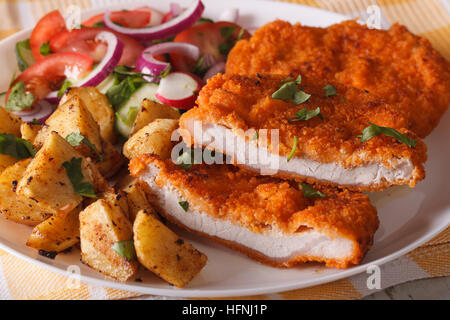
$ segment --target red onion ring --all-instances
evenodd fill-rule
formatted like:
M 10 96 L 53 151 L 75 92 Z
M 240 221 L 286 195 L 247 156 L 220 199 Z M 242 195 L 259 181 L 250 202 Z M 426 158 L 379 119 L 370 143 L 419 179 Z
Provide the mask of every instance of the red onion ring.
M 203 78 L 203 81 L 206 82 L 206 81 L 214 76 L 219 73 L 223 73 L 225 70 L 225 62 L 219 62 L 211 67 L 205 74 Z
M 222 21 L 226 21 L 236 23 L 239 17 L 239 9 L 235 8 L 231 8 L 224 11 L 223 12 L 220 16 L 219 20 Z
M 170 63 L 161 61 L 155 59 L 154 56 L 166 53 L 175 53 L 183 55 L 188 57 L 194 60 L 199 60 L 200 52 L 198 47 L 187 43 L 179 42 L 165 42 L 163 43 L 156 44 L 145 49 L 140 56 L 136 63 L 136 68 L 139 72 L 153 75 L 156 77 L 161 75 L 169 67 Z M 159 78 L 144 77 L 146 81 L 153 82 L 158 82 Z
M 95 39 L 95 41 L 105 42 L 107 45 L 107 50 L 105 55 L 102 60 L 92 72 L 85 78 L 76 84 L 77 87 L 90 86 L 96 86 L 102 82 L 107 76 L 111 74 L 119 62 L 123 52 L 124 46 L 121 40 L 117 36 L 110 32 L 104 31 L 98 33 Z M 57 91 L 52 91 L 45 99 L 52 104 L 58 104 L 60 99 Z
M 200 18 L 204 10 L 204 6 L 201 0 L 194 0 L 193 4 L 187 9 L 174 18 L 158 26 L 141 28 L 128 28 L 120 26 L 112 22 L 110 18 L 111 12 L 109 11 L 104 14 L 104 22 L 106 27 L 123 34 L 131 36 L 138 40 L 145 41 L 159 39 L 163 39 L 170 36 L 173 36 L 190 27 Z
M 170 3 L 170 11 L 173 16 L 174 17 L 178 16 L 182 11 L 182 10 L 181 6 L 177 3 Z
M 34 103 L 33 106 L 32 110 L 28 111 L 20 111 L 12 112 L 21 118 L 23 122 L 31 122 L 35 120 L 36 120 L 41 124 L 43 124 L 49 117 L 53 112 L 54 110 L 53 105 L 44 99 L 45 100 L 40 100 Z

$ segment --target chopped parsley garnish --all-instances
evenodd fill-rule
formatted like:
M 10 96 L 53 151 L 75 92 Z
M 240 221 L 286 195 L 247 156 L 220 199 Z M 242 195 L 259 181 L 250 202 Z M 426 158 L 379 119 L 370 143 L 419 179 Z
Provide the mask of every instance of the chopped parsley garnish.
M 289 162 L 292 158 L 294 156 L 296 149 L 297 151 L 297 146 L 298 140 L 297 136 L 294 136 L 294 141 L 292 149 L 289 155 L 288 154 L 287 162 Z
M 302 187 L 303 193 L 305 198 L 325 198 L 326 196 L 326 195 L 319 191 L 313 188 L 313 187 L 306 183 L 300 183 L 301 187 Z
M 126 240 L 122 241 L 119 241 L 114 243 L 111 248 L 113 250 L 121 256 L 129 261 L 132 261 L 137 259 L 133 240 Z
M 288 119 L 289 122 L 302 121 L 306 121 L 316 116 L 320 118 L 321 119 L 323 119 L 323 117 L 320 112 L 320 108 L 318 107 L 315 109 L 310 111 L 309 112 L 307 108 L 304 108 L 295 114 L 296 119 Z
M 298 105 L 307 101 L 308 101 L 311 95 L 306 93 L 298 88 L 301 83 L 301 76 L 298 76 L 296 80 L 292 80 L 292 78 L 289 78 L 282 80 L 282 84 L 280 88 L 272 94 L 272 99 L 285 100 L 292 100 L 294 104 Z
M 8 134 L 0 133 L 0 154 L 8 155 L 19 160 L 26 159 L 26 158 L 35 157 L 36 151 L 30 142 L 24 139 L 15 137 L 13 134 Z
M 179 204 L 184 211 L 187 212 L 189 208 L 189 203 L 186 201 L 183 201 L 179 202 Z
M 242 28 L 241 28 L 238 34 L 237 40 L 239 40 L 237 41 L 241 40 L 242 36 L 244 35 L 244 31 L 246 31 Z
M 122 77 L 116 74 L 115 73 L 116 80 L 115 78 L 115 83 L 112 87 L 107 90 L 106 95 L 108 99 L 111 104 L 116 110 L 118 109 L 129 100 L 133 93 L 135 93 L 146 81 L 142 77 L 132 76 L 128 76 Z
M 203 17 L 201 17 L 198 21 L 198 22 L 207 23 L 213 23 L 215 22 L 211 19 Z
M 57 95 L 58 98 L 61 98 L 64 94 L 66 90 L 72 86 L 72 84 L 69 80 L 65 80 L 62 86 L 58 92 Z
M 100 28 L 105 27 L 105 25 L 103 21 L 100 21 L 95 23 L 91 26 L 94 27 Z
M 176 164 L 181 166 L 184 170 L 188 170 L 194 163 L 194 150 L 192 149 L 188 150 L 190 151 L 186 151 L 177 158 L 176 163 Z
M 193 73 L 201 77 L 203 77 L 205 74 L 210 68 L 211 67 L 205 67 L 204 64 L 205 57 L 202 55 L 197 61 L 192 71 L 192 73 Z
M 223 38 L 227 39 L 232 36 L 233 32 L 235 31 L 237 27 L 235 26 L 225 26 L 220 29 L 221 34 Z
M 65 138 L 73 147 L 77 147 L 81 145 L 82 143 L 89 147 L 96 154 L 98 159 L 100 162 L 104 160 L 104 155 L 99 153 L 99 152 L 95 145 L 93 144 L 86 138 L 78 132 L 75 132 L 70 134 Z
M 220 44 L 218 48 L 221 55 L 227 56 L 233 47 L 234 47 L 235 44 L 236 43 L 227 41 Z
M 90 198 L 97 198 L 93 184 L 89 182 L 81 182 L 84 178 L 81 167 L 82 162 L 82 158 L 77 158 L 73 157 L 70 162 L 63 162 L 63 166 L 66 170 L 67 175 L 72 185 L 75 192 L 76 193 L 82 196 Z
M 52 53 L 50 47 L 48 43 L 43 43 L 40 47 L 39 51 L 41 55 L 46 56 L 50 55 Z
M 333 85 L 329 84 L 326 85 L 326 86 L 322 88 L 325 92 L 325 97 L 328 98 L 330 96 L 338 96 L 345 104 L 346 102 L 345 98 L 338 94 L 336 89 Z
M 19 111 L 30 108 L 35 100 L 35 96 L 31 93 L 26 91 L 24 82 L 18 81 L 12 88 L 7 100 L 5 108 L 11 111 Z
M 405 144 L 413 149 L 417 145 L 417 141 L 403 134 L 392 128 L 379 126 L 375 124 L 371 123 L 370 125 L 363 129 L 362 133 L 363 134 L 357 137 L 360 138 L 361 144 L 369 140 L 382 134 L 395 138 L 398 141 Z

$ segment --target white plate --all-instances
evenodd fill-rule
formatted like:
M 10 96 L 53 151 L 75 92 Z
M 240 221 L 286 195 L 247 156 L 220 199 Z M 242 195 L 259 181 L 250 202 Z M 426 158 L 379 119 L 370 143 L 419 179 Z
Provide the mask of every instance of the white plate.
M 179 232 L 209 257 L 208 264 L 186 289 L 177 289 L 168 285 L 148 272 L 140 276 L 144 280 L 141 284 L 133 281 L 121 283 L 110 280 L 80 263 L 79 251 L 75 250 L 71 253 L 59 255 L 53 260 L 39 256 L 36 251 L 26 247 L 25 242 L 31 231 L 30 227 L 23 226 L 0 218 L 0 248 L 31 262 L 64 275 L 70 265 L 80 266 L 82 280 L 103 286 L 149 294 L 185 297 L 224 297 L 260 294 L 283 291 L 321 284 L 354 275 L 366 271 L 367 266 L 374 264 L 380 265 L 405 254 L 429 240 L 447 227 L 450 220 L 450 203 L 449 199 L 450 183 L 449 171 L 450 157 L 450 113 L 447 112 L 440 125 L 426 140 L 429 150 L 429 159 L 426 165 L 427 178 L 414 189 L 399 187 L 371 195 L 374 204 L 378 208 L 381 224 L 375 236 L 375 243 L 360 266 L 344 270 L 329 269 L 317 264 L 309 264 L 285 270 L 268 267 L 255 262 L 242 255 L 222 246 L 183 232 Z M 204 16 L 216 19 L 225 8 L 239 7 L 241 15 L 239 23 L 246 27 L 255 27 L 278 18 L 294 22 L 301 21 L 304 25 L 324 26 L 341 21 L 346 18 L 337 14 L 303 6 L 277 2 L 245 1 L 232 0 L 222 1 L 204 0 L 206 8 Z M 31 30 L 26 30 L 0 42 L 0 64 L 3 68 L 0 81 L 0 89 L 6 88 L 14 71 L 16 62 L 13 48 L 16 42 L 29 36 Z M 144 3 L 163 10 L 168 10 L 168 1 L 149 0 Z M 85 18 L 102 10 L 89 10 L 84 13 Z M 135 1 L 132 6 L 140 6 L 143 2 Z M 184 1 L 179 0 L 180 4 L 188 4 L 190 0 Z

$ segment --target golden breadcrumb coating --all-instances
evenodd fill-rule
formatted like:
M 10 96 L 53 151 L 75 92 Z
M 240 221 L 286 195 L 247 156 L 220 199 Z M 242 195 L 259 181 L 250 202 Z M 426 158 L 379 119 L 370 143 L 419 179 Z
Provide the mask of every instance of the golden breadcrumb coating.
M 230 53 L 227 61 L 226 72 L 248 75 L 263 74 L 300 74 L 325 80 L 331 83 L 338 83 L 369 91 L 373 94 L 383 98 L 390 103 L 394 103 L 398 109 L 404 111 L 410 124 L 406 128 L 415 132 L 421 137 L 425 137 L 437 126 L 440 119 L 447 109 L 450 102 L 450 63 L 433 48 L 428 40 L 410 33 L 406 27 L 395 24 L 388 30 L 370 29 L 351 20 L 325 28 L 308 27 L 278 20 L 267 24 L 255 32 L 251 40 L 240 40 Z
M 309 101 L 296 106 L 290 101 L 273 99 L 271 96 L 280 86 L 285 77 L 277 75 L 248 77 L 232 74 L 219 75 L 209 80 L 201 91 L 197 102 L 198 106 L 184 114 L 180 120 L 180 128 L 185 129 L 193 119 L 226 127 L 234 130 L 238 129 L 247 130 L 251 128 L 256 130 L 265 129 L 279 129 L 279 155 L 288 156 L 293 148 L 294 137 L 298 137 L 298 145 L 292 157 L 304 158 L 322 163 L 338 163 L 345 168 L 352 168 L 372 163 L 382 163 L 389 168 L 399 159 L 410 159 L 415 169 L 410 181 L 383 181 L 379 184 L 368 186 L 347 186 L 357 190 L 380 190 L 395 184 L 408 184 L 413 186 L 425 176 L 423 164 L 426 160 L 426 145 L 413 133 L 401 128 L 405 123 L 405 118 L 382 100 L 357 89 L 336 84 L 338 96 L 325 97 L 324 82 L 303 77 L 301 85 L 306 93 L 311 94 Z M 361 144 L 359 136 L 370 123 L 395 128 L 417 141 L 416 147 L 412 148 L 391 137 L 380 135 Z M 319 107 L 323 120 L 316 116 L 306 121 L 289 122 L 288 119 L 295 119 L 295 113 L 306 107 L 309 111 Z M 306 178 L 295 175 L 286 175 L 279 171 L 279 177 L 304 180 Z M 258 143 L 252 137 L 246 136 L 248 143 Z M 310 178 L 309 182 L 331 183 L 324 181 L 319 181 Z M 273 145 L 269 145 L 273 153 L 277 153 Z M 189 144 L 189 138 L 184 139 Z
M 138 178 L 145 173 L 149 164 L 160 169 L 155 181 L 161 187 L 169 183 L 180 192 L 184 200 L 189 201 L 189 207 L 208 214 L 217 219 L 226 220 L 257 233 L 263 233 L 274 228 L 289 236 L 312 228 L 331 237 L 340 236 L 354 242 L 354 254 L 344 261 L 327 260 L 322 257 L 291 257 L 286 260 L 275 260 L 236 244 L 216 238 L 214 239 L 246 253 L 260 261 L 281 267 L 290 266 L 298 262 L 311 261 L 324 261 L 329 266 L 344 268 L 360 262 L 373 242 L 373 236 L 379 225 L 376 209 L 372 206 L 368 197 L 360 193 L 323 186 L 314 187 L 326 195 L 326 198 L 305 198 L 302 190 L 297 183 L 266 176 L 258 176 L 231 165 L 194 165 L 186 171 L 169 160 L 162 160 L 152 155 L 144 155 L 132 160 L 130 164 L 130 173 Z

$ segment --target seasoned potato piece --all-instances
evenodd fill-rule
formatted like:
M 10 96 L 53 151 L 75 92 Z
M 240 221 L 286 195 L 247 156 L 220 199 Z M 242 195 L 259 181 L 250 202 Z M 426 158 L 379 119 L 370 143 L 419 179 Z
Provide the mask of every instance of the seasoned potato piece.
M 41 149 L 38 152 L 28 167 L 24 175 L 18 184 L 17 191 L 18 194 L 32 200 L 45 211 L 55 214 L 61 210 L 67 211 L 73 209 L 81 203 L 82 197 L 75 192 L 66 170 L 63 166 L 63 162 L 69 162 L 74 158 L 82 158 L 82 157 L 68 142 L 55 132 L 52 132 Z M 81 168 L 84 179 L 83 181 L 94 183 L 94 185 L 99 182 L 92 180 L 97 175 L 95 166 L 91 165 L 88 159 L 83 158 Z
M 114 129 L 114 122 L 115 118 L 114 114 L 114 110 L 110 104 L 106 96 L 99 91 L 94 87 L 72 87 L 66 91 L 65 95 L 61 98 L 61 104 L 71 99 L 72 97 L 77 96 L 84 102 L 84 104 L 100 127 L 100 133 L 102 138 L 107 141 L 114 144 L 116 142 L 117 136 Z
M 151 100 L 145 99 L 142 104 L 138 113 L 130 135 L 131 136 L 147 125 L 153 121 L 157 119 L 179 119 L 180 115 L 178 111 L 171 107 Z
M 32 143 L 35 149 L 38 150 L 41 148 L 51 133 L 52 131 L 47 125 L 43 125 L 36 135 Z
M 49 252 L 61 252 L 71 247 L 79 242 L 80 229 L 79 224 L 79 214 L 81 210 L 81 206 L 78 206 L 77 208 L 69 212 L 60 212 L 44 221 L 35 227 L 26 244 L 28 246 L 39 250 L 43 250 Z
M 20 127 L 20 130 L 22 138 L 28 141 L 33 144 L 35 139 L 38 134 L 38 132 L 42 129 L 42 125 L 38 124 L 26 123 L 22 123 Z
M 73 133 L 79 133 L 93 144 L 99 153 L 102 153 L 102 147 L 100 134 L 100 130 L 98 125 L 82 101 L 78 96 L 74 96 L 63 104 L 60 104 L 53 114 L 47 119 L 45 123 L 50 131 L 54 131 L 60 134 L 64 138 Z M 93 158 L 97 157 L 95 153 L 90 147 L 83 143 L 82 143 L 76 148 L 81 154 Z
M 35 201 L 16 194 L 16 189 L 19 181 L 25 173 L 27 168 L 31 161 L 31 159 L 27 159 L 18 162 L 4 171 L 0 176 L 0 210 L 7 219 L 23 224 L 34 226 L 42 222 L 52 215 L 52 214 L 44 212 L 41 208 L 37 206 Z
M 197 250 L 190 244 L 183 240 L 152 215 L 144 211 L 140 211 L 137 216 L 133 226 L 134 236 L 134 241 L 136 252 L 139 262 L 149 270 L 155 273 L 168 282 L 178 287 L 183 287 L 189 283 L 200 271 L 205 265 L 207 261 L 207 256 Z
M 8 167 L 12 165 L 17 162 L 17 159 L 8 155 L 0 154 L 0 173 L 1 173 Z
M 96 164 L 100 172 L 104 177 L 109 178 L 116 174 L 119 169 L 123 166 L 125 162 L 125 158 L 121 154 L 114 145 L 107 141 L 103 140 L 102 142 L 103 150 L 103 162 L 97 162 Z
M 100 194 L 99 198 L 103 199 L 113 206 L 117 206 L 118 205 L 124 214 L 128 219 L 129 215 L 129 208 L 128 203 L 127 196 L 125 192 L 120 190 L 114 190 L 112 189 L 108 191 L 101 194 Z
M 158 155 L 163 159 L 169 159 L 173 145 L 171 138 L 173 131 L 178 128 L 178 120 L 170 119 L 157 119 L 152 122 L 140 130 L 125 143 L 123 150 L 123 153 L 129 160 L 140 155 L 150 153 Z
M 120 281 L 126 281 L 135 274 L 138 268 L 138 262 L 134 260 L 130 261 L 113 249 L 113 246 L 123 241 L 129 243 L 132 241 L 132 226 L 119 205 L 118 201 L 100 199 L 86 208 L 85 210 L 80 213 L 80 228 L 81 250 L 82 261 L 92 268 Z
M 20 126 L 22 122 L 20 118 L 7 110 L 0 106 L 0 133 L 9 133 L 13 134 L 17 137 L 20 137 Z
M 131 222 L 134 222 L 137 215 L 139 211 L 144 210 L 148 212 L 153 212 L 154 210 L 147 198 L 143 188 L 140 181 L 136 179 L 133 180 L 122 190 L 126 193 L 128 202 L 129 212 L 129 218 Z

